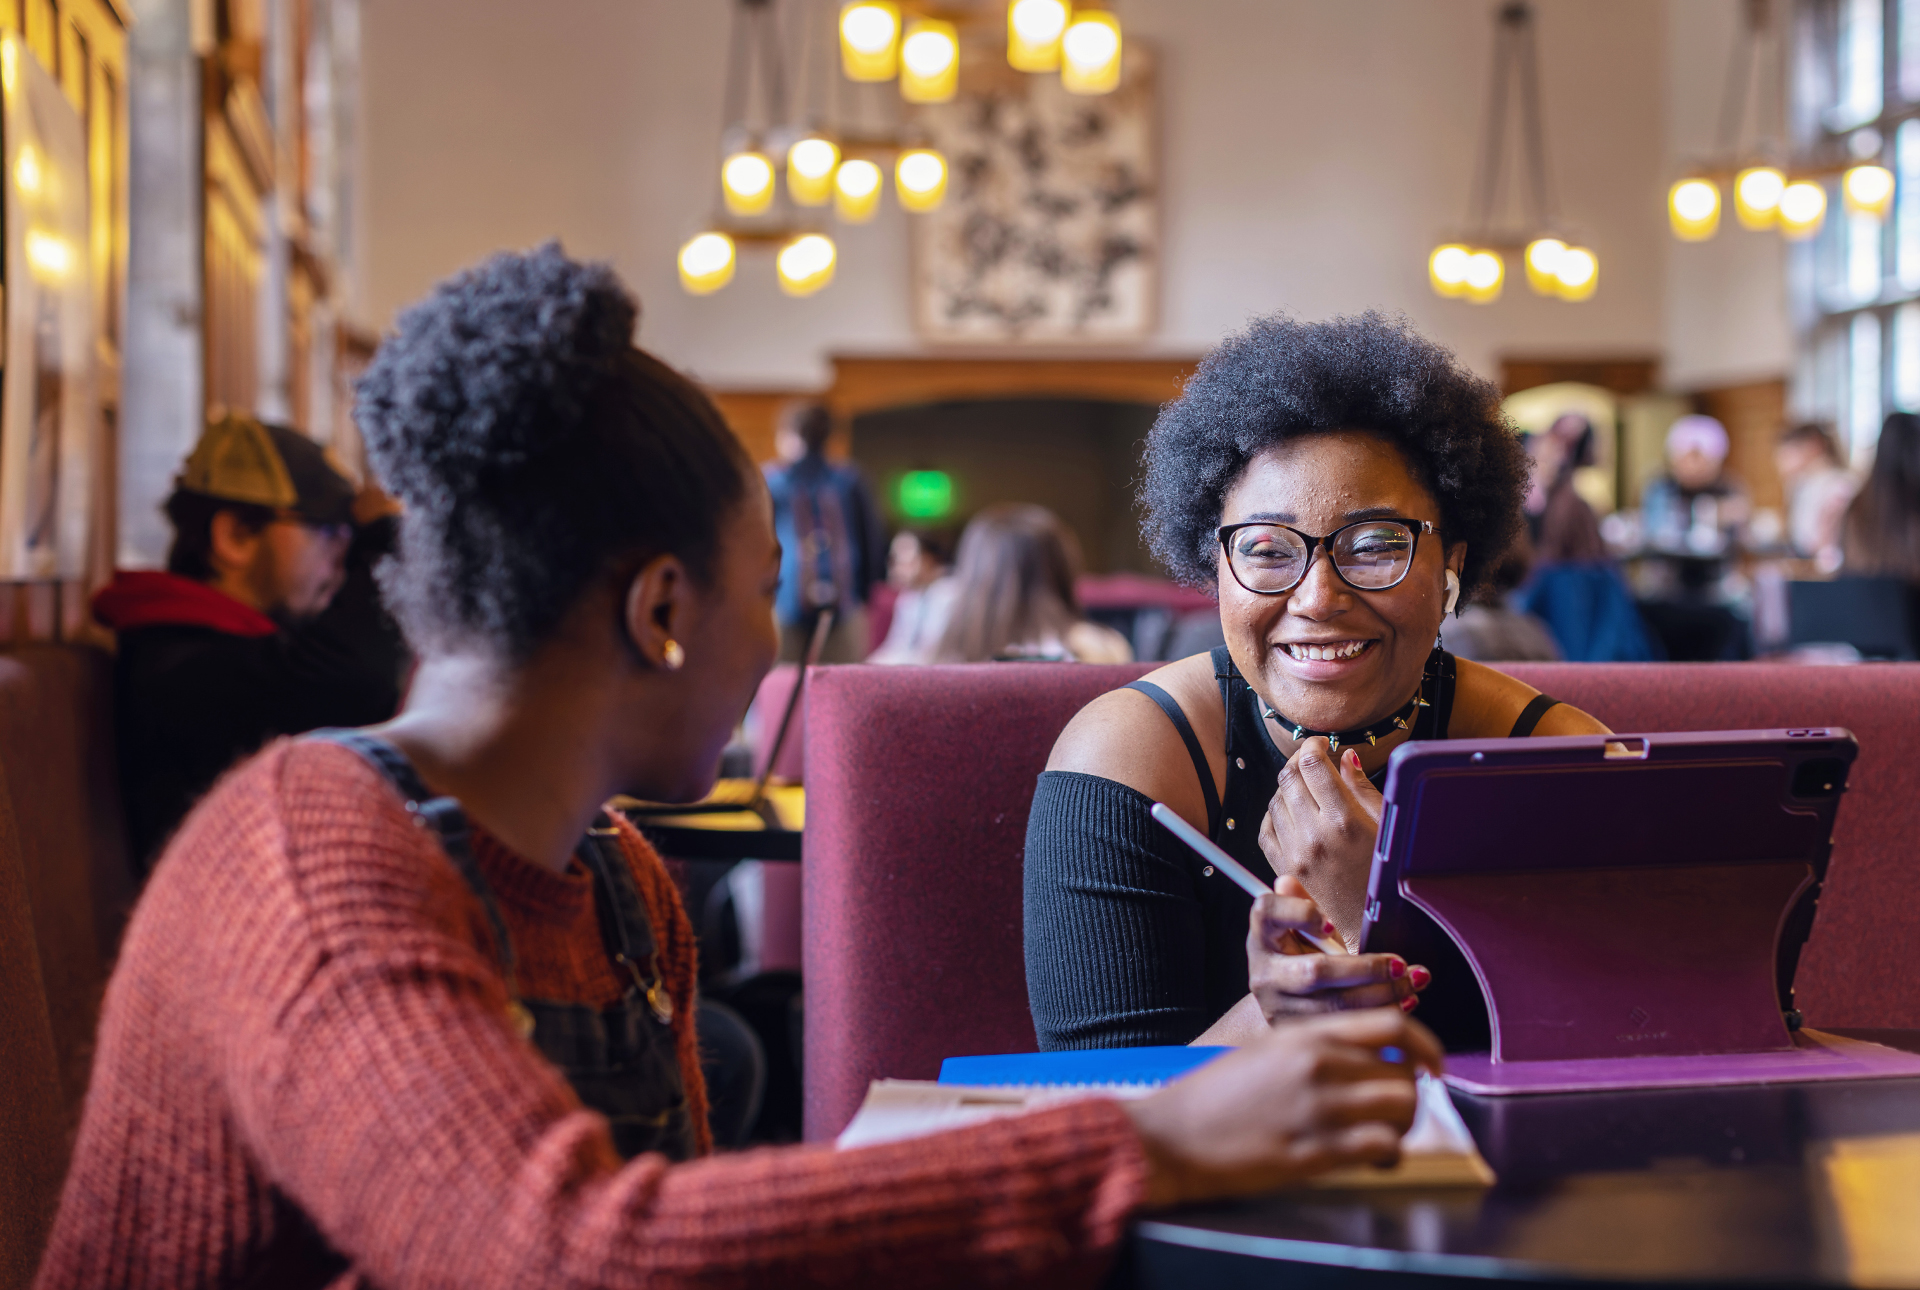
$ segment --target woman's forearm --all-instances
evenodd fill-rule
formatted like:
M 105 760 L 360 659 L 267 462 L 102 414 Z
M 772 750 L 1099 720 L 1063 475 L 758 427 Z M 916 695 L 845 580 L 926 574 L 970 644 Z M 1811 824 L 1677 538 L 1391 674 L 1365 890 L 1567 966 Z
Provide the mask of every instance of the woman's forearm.
M 1252 1041 L 1268 1029 L 1268 1024 L 1256 998 L 1250 993 L 1243 997 L 1204 1032 L 1192 1041 L 1192 1046 L 1240 1046 Z

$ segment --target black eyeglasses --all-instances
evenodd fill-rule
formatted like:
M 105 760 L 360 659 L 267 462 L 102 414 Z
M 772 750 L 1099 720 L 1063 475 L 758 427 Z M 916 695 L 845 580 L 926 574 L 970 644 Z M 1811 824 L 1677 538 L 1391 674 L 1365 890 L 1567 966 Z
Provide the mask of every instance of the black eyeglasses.
M 1390 518 L 1359 520 L 1320 537 L 1281 524 L 1259 521 L 1222 526 L 1217 534 L 1235 580 L 1249 592 L 1271 596 L 1291 590 L 1305 577 L 1317 548 L 1326 547 L 1336 574 L 1349 586 L 1359 590 L 1385 590 L 1399 584 L 1409 572 L 1421 534 L 1439 532 L 1430 521 Z

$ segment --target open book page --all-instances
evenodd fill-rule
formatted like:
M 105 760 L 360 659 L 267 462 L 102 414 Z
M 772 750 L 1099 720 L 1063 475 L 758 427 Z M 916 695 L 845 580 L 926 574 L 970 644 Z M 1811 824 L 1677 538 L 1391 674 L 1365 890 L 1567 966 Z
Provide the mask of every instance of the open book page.
M 836 1141 L 839 1148 L 848 1149 L 925 1136 L 1092 1095 L 1129 1099 L 1151 1095 L 1155 1087 L 1140 1084 L 1039 1088 L 1016 1086 L 978 1087 L 921 1081 L 879 1080 L 872 1083 L 863 1106 Z M 1315 1189 L 1489 1185 L 1495 1180 L 1440 1081 L 1422 1073 L 1418 1080 L 1419 1102 L 1413 1127 L 1403 1140 L 1402 1162 L 1390 1170 L 1365 1167 L 1336 1170 L 1302 1184 Z

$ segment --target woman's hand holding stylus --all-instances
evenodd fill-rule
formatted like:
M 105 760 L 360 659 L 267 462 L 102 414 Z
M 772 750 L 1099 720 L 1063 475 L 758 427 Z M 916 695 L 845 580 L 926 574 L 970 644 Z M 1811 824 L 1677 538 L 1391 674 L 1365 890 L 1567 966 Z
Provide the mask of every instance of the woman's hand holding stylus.
M 1411 1011 L 1431 977 L 1425 967 L 1407 965 L 1397 954 L 1325 955 L 1306 942 L 1301 934 L 1332 935 L 1332 926 L 1297 878 L 1281 876 L 1273 893 L 1260 896 L 1251 907 L 1247 949 L 1250 990 L 1269 1025 L 1307 1015 L 1389 1006 Z
M 1417 1069 L 1441 1070 L 1441 1049 L 1430 1032 L 1397 1010 L 1375 1009 L 1364 1012 L 1308 1019 L 1268 1033 L 1143 1100 L 1125 1104 L 1141 1136 L 1149 1167 L 1146 1204 L 1157 1207 L 1274 1190 L 1339 1166 L 1392 1163 L 1398 1159 L 1400 1139 L 1413 1123 L 1417 1099 L 1414 1077 Z

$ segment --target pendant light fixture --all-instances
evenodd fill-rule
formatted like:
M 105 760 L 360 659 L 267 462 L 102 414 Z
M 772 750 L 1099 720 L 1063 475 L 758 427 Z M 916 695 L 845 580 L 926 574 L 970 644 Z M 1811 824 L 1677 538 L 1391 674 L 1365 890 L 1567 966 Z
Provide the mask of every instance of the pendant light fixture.
M 1850 165 L 1781 166 L 1780 120 L 1784 90 L 1782 37 L 1774 0 L 1743 0 L 1741 25 L 1737 32 L 1723 93 L 1715 160 L 1694 167 L 1671 186 L 1668 201 L 1669 225 L 1678 240 L 1705 241 L 1718 232 L 1723 198 L 1730 196 L 1738 225 L 1751 232 L 1777 231 L 1788 240 L 1804 240 L 1820 232 L 1829 204 L 1826 182 L 1838 176 L 1840 194 L 1848 212 L 1883 220 L 1891 208 L 1896 186 L 1893 173 L 1878 161 L 1879 138 L 1868 131 L 1867 153 Z
M 1532 6 L 1518 0 L 1497 10 L 1489 110 L 1477 165 L 1471 237 L 1444 241 L 1428 255 L 1429 282 L 1438 295 L 1486 305 L 1500 298 L 1505 286 L 1508 255 L 1518 254 L 1528 286 L 1537 294 L 1572 302 L 1588 300 L 1598 287 L 1599 263 L 1595 253 L 1560 231 L 1549 171 L 1538 85 L 1538 59 Z M 1532 235 L 1496 231 L 1506 169 L 1509 91 L 1516 83 L 1521 152 L 1527 179 L 1525 195 Z
M 843 71 L 848 79 L 859 82 L 881 82 L 893 79 L 898 72 L 901 29 L 900 10 L 895 0 L 852 0 L 841 7 L 839 29 Z
M 942 155 L 934 149 L 924 147 L 907 149 L 900 154 L 895 170 L 895 191 L 901 206 L 911 212 L 920 213 L 936 209 L 944 197 L 948 180 L 948 168 Z
M 1007 12 L 1009 65 L 1020 72 L 1049 73 L 1060 70 L 1063 38 L 1069 22 L 1071 11 L 1068 0 L 1010 0 Z
M 932 211 L 943 202 L 950 176 L 947 160 L 912 128 L 880 99 L 881 121 L 867 129 L 849 130 L 843 82 L 899 80 L 901 99 L 913 104 L 947 102 L 958 90 L 961 34 L 955 21 L 922 12 L 903 13 L 896 0 L 802 0 L 793 5 L 798 99 L 805 105 L 797 120 L 788 116 L 787 67 L 775 21 L 774 0 L 736 0 L 729 46 L 718 176 L 725 219 L 690 234 L 679 248 L 676 267 L 683 289 L 694 295 L 711 295 L 733 281 L 741 254 L 756 248 L 772 252 L 777 282 L 787 296 L 809 296 L 832 282 L 840 253 L 831 236 L 802 213 L 831 204 L 836 218 L 850 224 L 873 220 L 881 204 L 890 169 L 900 207 L 911 214 Z
M 1085 8 L 1074 12 L 1061 40 L 1061 67 L 1062 85 L 1068 92 L 1083 95 L 1105 94 L 1118 87 L 1121 68 L 1122 37 L 1119 23 L 1111 12 L 1103 9 Z
M 951 22 L 931 18 L 917 18 L 908 25 L 901 49 L 900 89 L 903 99 L 913 103 L 939 103 L 953 99 L 958 87 L 959 50 L 957 31 Z
M 790 198 L 800 206 L 822 206 L 830 200 L 833 192 L 835 172 L 840 164 L 840 149 L 834 141 L 822 133 L 815 131 L 804 135 L 790 147 L 787 158 L 787 185 Z

